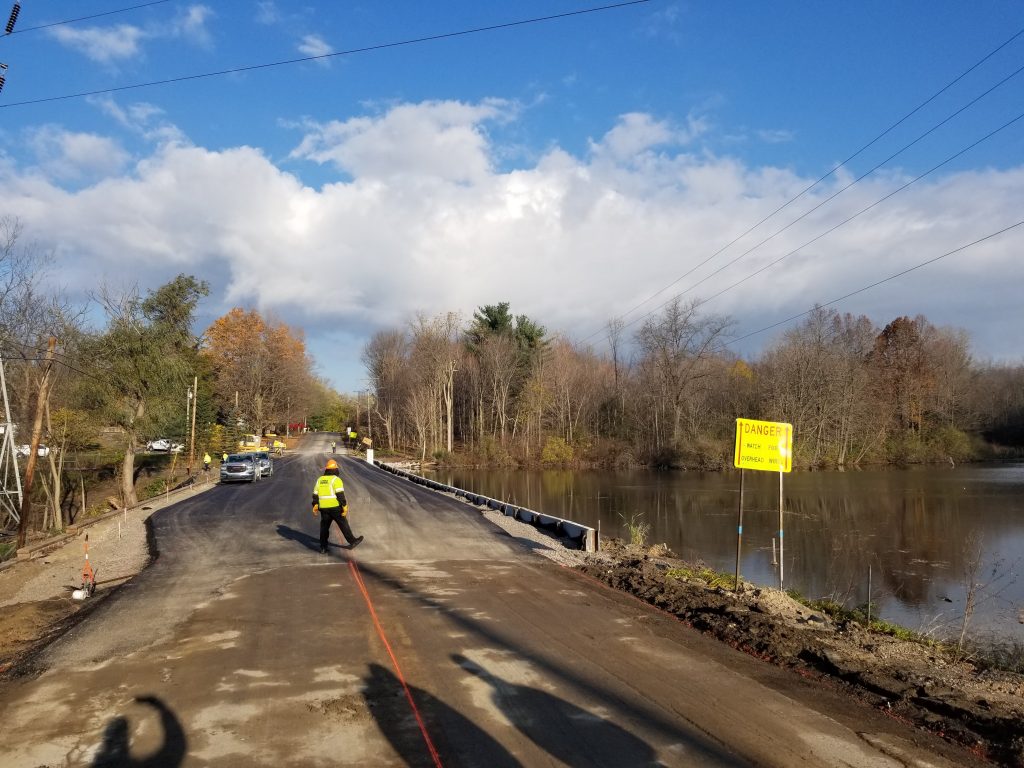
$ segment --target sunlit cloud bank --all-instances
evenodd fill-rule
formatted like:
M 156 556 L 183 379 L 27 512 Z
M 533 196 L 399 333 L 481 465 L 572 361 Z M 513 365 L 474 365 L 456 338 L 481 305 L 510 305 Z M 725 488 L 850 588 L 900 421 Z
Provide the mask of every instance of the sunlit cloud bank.
M 86 286 L 131 275 L 146 287 L 184 270 L 212 281 L 214 304 L 256 306 L 313 328 L 331 326 L 368 330 L 404 322 L 415 312 L 461 311 L 467 316 L 480 304 L 502 301 L 577 339 L 590 338 L 606 322 L 691 271 L 627 322 L 674 294 L 707 298 L 792 251 L 908 180 L 898 169 L 866 180 L 728 267 L 729 262 L 850 181 L 841 173 L 702 267 L 696 266 L 811 182 L 784 168 L 752 167 L 700 147 L 708 126 L 697 120 L 677 126 L 646 114 L 627 114 L 591 140 L 583 157 L 552 145 L 525 166 L 502 167 L 510 152 L 495 138 L 503 126 L 523 118 L 519 105 L 496 99 L 473 104 L 447 101 L 394 105 L 384 111 L 326 123 L 302 122 L 290 157 L 275 162 L 259 148 L 241 146 L 216 151 L 194 145 L 164 121 L 156 131 L 136 130 L 152 140 L 146 156 L 130 158 L 114 137 L 76 134 L 48 125 L 36 134 L 36 160 L 0 163 L 0 184 L 7 211 L 20 217 L 32 237 L 55 251 L 69 286 Z M 979 170 L 929 178 L 709 302 L 706 310 L 735 315 L 739 331 L 749 330 L 849 292 L 1013 223 L 1024 209 L 1024 168 Z M 1021 346 L 1010 330 L 1019 324 L 1021 275 L 1017 257 L 1024 235 L 1020 229 L 839 305 L 842 311 L 865 312 L 881 323 L 901 314 L 925 313 L 934 323 L 968 328 L 981 355 L 1019 359 Z M 105 106 L 105 111 L 122 125 L 158 122 L 150 110 Z M 337 178 L 316 189 L 301 181 L 314 167 Z

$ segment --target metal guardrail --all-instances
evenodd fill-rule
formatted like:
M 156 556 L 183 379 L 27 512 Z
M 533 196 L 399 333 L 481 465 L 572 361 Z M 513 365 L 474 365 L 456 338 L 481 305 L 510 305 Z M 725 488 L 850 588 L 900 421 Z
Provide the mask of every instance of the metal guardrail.
M 539 528 L 551 531 L 574 541 L 584 552 L 595 552 L 599 548 L 599 543 L 596 529 L 565 519 L 545 514 L 517 505 L 437 482 L 378 461 L 372 463 L 383 470 L 435 491 L 451 494 L 477 506 L 483 506 Z

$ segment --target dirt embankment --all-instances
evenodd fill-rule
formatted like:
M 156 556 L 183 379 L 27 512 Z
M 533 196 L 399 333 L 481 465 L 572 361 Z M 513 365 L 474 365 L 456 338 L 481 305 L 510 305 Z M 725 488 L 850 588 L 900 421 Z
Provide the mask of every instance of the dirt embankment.
M 945 649 L 897 639 L 852 622 L 836 623 L 776 590 L 745 585 L 738 594 L 724 587 L 711 587 L 697 577 L 686 578 L 696 569 L 669 557 L 653 557 L 635 549 L 602 543 L 602 554 L 589 558 L 579 569 L 615 588 L 626 591 L 736 648 L 809 677 L 832 681 L 852 694 L 891 714 L 934 732 L 1000 765 L 1024 768 L 1024 676 L 990 670 L 982 671 L 965 661 L 956 661 Z

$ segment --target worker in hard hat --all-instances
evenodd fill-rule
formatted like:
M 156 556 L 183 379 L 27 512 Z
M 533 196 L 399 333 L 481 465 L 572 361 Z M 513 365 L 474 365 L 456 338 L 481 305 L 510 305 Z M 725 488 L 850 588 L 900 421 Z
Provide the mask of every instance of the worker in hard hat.
M 349 545 L 349 549 L 353 549 L 363 541 L 363 536 L 355 537 L 347 520 L 348 507 L 337 463 L 333 458 L 327 462 L 323 475 L 318 478 L 313 489 L 312 499 L 314 515 L 320 514 L 320 553 L 327 553 L 331 521 L 335 522 Z

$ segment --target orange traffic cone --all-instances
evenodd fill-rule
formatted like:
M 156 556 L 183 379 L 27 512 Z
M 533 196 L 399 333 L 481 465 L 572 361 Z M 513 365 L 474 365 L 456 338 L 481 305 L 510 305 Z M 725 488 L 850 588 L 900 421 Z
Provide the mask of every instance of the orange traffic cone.
M 96 583 L 95 574 L 89 559 L 88 542 L 88 534 L 86 534 L 84 545 L 85 562 L 82 571 L 82 585 L 80 589 L 74 591 L 72 594 L 73 599 L 80 600 L 87 598 L 94 592 Z

